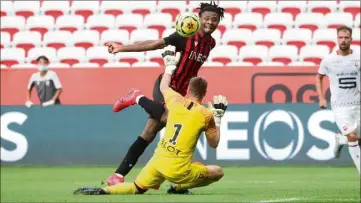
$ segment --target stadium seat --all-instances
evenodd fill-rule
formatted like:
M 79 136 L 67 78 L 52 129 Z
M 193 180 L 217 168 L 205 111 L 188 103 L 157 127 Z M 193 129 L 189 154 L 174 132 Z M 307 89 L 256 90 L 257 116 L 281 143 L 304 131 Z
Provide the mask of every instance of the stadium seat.
M 130 42 L 131 44 L 137 42 L 148 40 L 157 40 L 159 38 L 159 34 L 157 30 L 155 29 L 137 29 L 132 32 L 130 36 Z
M 11 1 L 0 1 L 0 16 L 7 16 L 12 15 L 14 10 L 13 7 L 13 2 Z
M 24 32 L 19 32 L 14 35 L 13 44 L 14 47 L 20 48 L 24 49 L 25 53 L 26 56 L 28 52 L 31 48 L 38 47 L 41 45 L 41 37 L 40 33 L 32 31 L 22 31 Z
M 236 46 L 238 49 L 248 44 L 254 43 L 253 42 L 253 36 L 252 31 L 251 31 L 247 29 L 228 29 L 224 34 L 222 38 L 222 43 L 224 44 Z
M 55 31 L 53 32 L 48 32 L 44 34 L 43 46 L 47 47 L 51 47 L 56 49 L 57 50 L 64 47 L 73 45 L 73 38 L 71 32 L 67 31 Z
M 288 66 L 315 66 L 316 64 L 312 62 L 308 62 L 310 61 L 306 62 L 295 61 L 290 63 L 289 62 Z
M 0 69 L 7 69 L 8 67 L 6 65 L 2 64 L 0 64 Z
M 160 50 L 147 51 L 145 55 L 145 59 L 148 61 L 155 62 L 162 66 L 164 66 L 164 64 L 163 59 L 161 55 L 163 51 L 164 50 L 158 49 Z
M 57 57 L 58 57 L 60 63 L 65 63 L 70 65 L 70 66 L 76 63 L 80 63 L 85 61 L 85 54 L 86 52 L 84 48 L 80 47 L 63 47 L 65 48 L 60 48 L 57 53 Z
M 266 61 L 268 62 L 262 62 L 257 64 L 257 66 L 261 66 L 276 67 L 281 67 L 285 65 L 284 63 L 280 62 L 272 62 Z
M 116 19 L 116 28 L 119 29 L 126 29 L 130 34 L 133 30 L 141 28 L 143 25 L 143 16 L 139 14 L 125 14 L 121 15 L 118 15 Z
M 232 15 L 228 13 L 225 13 L 223 18 L 218 25 L 217 30 L 220 30 L 221 34 L 222 36 L 226 30 L 231 28 L 232 26 L 233 21 L 232 19 Z
M 99 32 L 100 34 L 104 31 L 106 30 L 115 28 L 115 17 L 111 15 L 107 14 L 103 14 L 105 15 L 93 15 L 89 16 L 86 26 L 87 29 L 91 30 L 95 30 Z
M 144 21 L 143 23 L 145 26 L 146 27 L 150 29 L 154 29 L 158 30 L 158 36 L 160 36 L 166 28 L 170 28 L 172 25 L 172 18 L 171 14 L 165 13 L 151 13 L 153 14 L 149 14 L 144 17 Z
M 84 19 L 82 16 L 78 15 L 66 15 L 62 16 L 59 16 L 56 21 L 56 27 L 60 30 L 74 32 L 78 30 L 82 30 L 84 27 Z
M 218 29 L 216 29 L 212 34 L 211 36 L 216 40 L 216 43 L 221 41 L 221 35 L 222 35 L 220 30 Z
M 358 13 L 354 22 L 354 28 L 361 28 L 360 20 L 361 18 L 360 12 L 359 15 Z
M 5 32 L 1 32 L 0 35 L 0 45 L 1 43 L 0 48 L 3 49 L 1 48 L 6 48 L 10 47 L 11 43 L 10 45 L 11 41 L 11 37 L 9 33 Z
M 112 54 L 108 53 L 107 48 L 108 47 L 102 46 L 100 47 L 91 47 L 86 51 L 86 55 L 89 62 L 98 64 L 100 66 L 104 65 L 106 63 L 113 61 L 114 57 L 114 54 Z
M 11 39 L 13 39 L 13 35 L 17 32 L 24 30 L 25 24 L 25 18 L 20 16 L 5 16 L 0 18 L 1 22 L 0 25 L 1 31 L 6 32 L 7 32 L 11 35 Z
M 262 14 L 263 17 L 267 14 L 275 11 L 277 7 L 277 1 L 248 1 L 248 6 L 249 12 L 255 13 L 259 13 Z
M 100 13 L 105 14 L 113 15 L 114 17 L 118 17 L 117 16 L 128 12 L 129 9 L 128 8 L 129 1 L 101 1 L 100 6 Z
M 40 33 L 43 36 L 46 32 L 51 31 L 54 29 L 54 18 L 51 16 L 32 16 L 27 19 L 27 21 L 26 28 L 31 31 L 36 31 Z
M 158 3 L 157 8 L 159 12 L 164 13 L 170 14 L 172 17 L 172 22 L 174 22 L 176 18 L 176 17 L 179 13 L 183 13 L 186 9 L 186 1 L 158 1 Z
M 69 64 L 65 63 L 50 63 L 49 65 L 49 69 L 57 69 L 70 68 L 71 66 Z
M 308 1 L 308 11 L 314 13 L 319 13 L 324 15 L 332 12 L 336 11 L 337 7 L 337 1 L 315 1 L 311 0 L 313 1 Z
M 99 8 L 99 1 L 72 1 L 72 3 L 70 9 L 71 13 L 75 15 L 79 15 L 83 17 L 84 18 L 84 22 L 87 22 L 88 17 L 97 13 Z
M 275 45 L 280 43 L 281 38 L 281 34 L 279 30 L 275 29 L 258 29 L 253 32 L 253 40 L 256 45 L 263 45 L 268 47 L 268 48 Z
M 115 54 L 115 61 L 122 62 L 126 62 L 130 64 L 132 64 L 136 62 L 144 61 L 144 53 L 142 52 L 120 52 L 119 54 L 118 52 L 116 56 Z
M 316 29 L 323 28 L 324 28 L 325 24 L 324 16 L 322 14 L 318 13 L 299 13 L 301 14 L 297 15 L 295 22 L 295 28 L 305 28 L 311 30 L 313 33 Z
M 34 64 L 31 64 L 24 63 L 20 64 L 15 64 L 10 67 L 13 69 L 35 69 L 38 67 Z
M 242 46 L 244 47 L 240 48 L 239 55 L 241 61 L 246 62 L 250 62 L 254 65 L 256 65 L 261 62 L 266 60 L 268 55 L 268 50 L 267 46 L 257 45 L 251 45 L 247 46 Z
M 122 45 L 129 44 L 129 38 L 130 36 L 128 31 L 126 30 L 106 30 L 101 34 L 100 45 L 104 45 L 109 42 L 115 42 Z
M 332 50 L 336 44 L 337 42 L 337 31 L 334 29 L 319 29 L 315 31 L 313 37 L 313 44 L 321 45 L 325 45 L 329 47 L 330 50 Z
M 25 52 L 23 49 L 19 48 L 7 48 L 5 49 L 1 49 L 0 52 L 0 64 L 3 64 L 7 66 L 7 67 L 11 67 L 11 66 L 16 64 L 23 63 L 25 59 Z
M 225 65 L 226 64 L 237 59 L 238 55 L 238 50 L 236 46 L 228 45 L 218 45 L 211 51 L 209 57 L 209 61 L 216 62 L 220 62 Z
M 53 63 L 57 61 L 57 53 L 55 48 L 47 47 L 37 47 L 29 50 L 28 55 L 25 62 L 35 64 L 37 63 L 36 60 L 38 57 L 43 55 L 47 57 L 51 63 Z
M 204 3 L 204 1 L 194 0 L 190 0 L 187 6 L 187 9 L 191 12 L 198 14 L 199 13 L 199 9 L 197 9 L 200 5 L 200 3 Z
M 291 14 L 287 13 L 268 13 L 264 18 L 264 26 L 265 28 L 278 29 L 281 33 L 282 36 L 284 32 L 287 29 L 291 28 L 293 25 L 293 18 Z
M 224 64 L 221 62 L 219 62 L 207 61 L 203 63 L 202 67 L 224 67 Z
M 361 12 L 360 3 L 359 1 L 340 1 L 339 6 L 340 11 L 343 12 L 349 13 L 352 14 L 354 19 L 356 19 L 357 14 L 359 14 Z
M 74 64 L 70 67 L 75 68 L 86 68 L 84 69 L 93 68 L 98 68 L 100 67 L 99 64 L 95 63 L 77 63 L 75 64 Z
M 77 47 L 81 47 L 87 49 L 90 47 L 97 46 L 100 39 L 100 35 L 97 31 L 93 30 L 85 30 L 83 31 L 75 31 L 73 34 L 74 46 Z
M 163 38 L 167 37 L 177 31 L 173 28 L 169 28 L 165 30 L 164 30 L 161 36 L 161 38 Z
M 242 28 L 249 29 L 252 31 L 253 31 L 262 26 L 263 22 L 263 19 L 262 14 L 256 13 L 240 13 L 235 16 L 234 23 L 233 23 L 235 28 Z
M 56 20 L 59 16 L 66 15 L 68 15 L 70 10 L 70 1 L 43 1 L 42 3 L 41 10 L 43 14 L 51 16 Z
M 304 12 L 306 10 L 307 2 L 308 1 L 297 1 L 281 0 L 283 1 L 278 1 L 278 3 L 277 8 L 278 12 L 286 13 L 290 13 L 293 17 L 293 20 L 295 20 L 297 15 Z
M 327 56 L 330 52 L 328 46 L 322 45 L 309 45 L 301 48 L 300 55 L 299 54 L 300 60 L 301 61 L 306 61 L 313 62 L 318 65 L 319 65 L 323 57 Z
M 236 67 L 241 66 L 239 67 L 247 66 L 251 67 L 254 66 L 253 63 L 249 62 L 229 62 L 231 63 L 227 63 L 226 66 L 227 67 Z
M 288 45 L 292 45 L 297 47 L 298 49 L 298 54 L 301 48 L 302 47 L 308 44 L 312 41 L 312 31 L 308 29 L 301 28 L 301 29 L 296 28 L 294 29 L 287 29 L 284 33 L 282 40 L 282 44 Z
M 219 2 L 219 6 L 225 9 L 225 13 L 230 14 L 232 16 L 231 20 L 233 20 L 238 13 L 242 13 L 247 11 L 247 1 L 232 1 L 220 0 Z
M 361 35 L 360 31 L 361 29 L 359 28 L 355 28 L 354 30 L 353 28 L 352 34 L 353 38 L 352 36 L 352 45 L 356 45 L 361 46 L 360 39 L 360 35 Z
M 327 28 L 336 28 L 340 26 L 341 25 L 348 25 L 346 26 L 352 27 L 353 22 L 352 15 L 353 14 L 347 13 L 330 13 L 325 16 L 325 20 Z
M 110 63 L 104 64 L 103 68 L 129 68 L 132 66 L 128 63 L 124 62 L 113 62 L 115 63 Z
M 156 7 L 157 3 L 156 1 L 130 1 L 129 5 L 128 3 L 128 8 L 130 9 L 131 13 L 135 14 L 139 14 L 143 16 L 143 17 L 148 14 L 152 13 L 156 11 Z
M 270 61 L 275 62 L 280 62 L 285 65 L 289 64 L 290 62 L 295 61 L 298 59 L 298 50 L 296 46 L 288 45 L 277 45 L 279 46 L 274 46 L 269 49 L 269 57 Z
M 146 61 L 144 62 L 136 62 L 132 64 L 132 67 L 140 68 L 145 67 L 157 67 L 157 68 L 161 66 L 156 62 L 152 62 Z
M 13 3 L 13 7 L 15 15 L 24 17 L 26 19 L 31 16 L 38 15 L 40 11 L 40 1 L 14 1 Z

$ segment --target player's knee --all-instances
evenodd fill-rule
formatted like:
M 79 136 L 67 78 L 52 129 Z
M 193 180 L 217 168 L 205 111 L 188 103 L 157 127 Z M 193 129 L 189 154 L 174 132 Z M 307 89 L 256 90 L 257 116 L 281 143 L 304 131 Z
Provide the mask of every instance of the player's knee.
M 135 189 L 136 187 L 135 194 L 143 194 L 148 190 L 143 189 L 140 187 L 135 183 L 134 182 Z
M 347 137 L 348 141 L 351 142 L 357 142 L 359 139 L 356 134 L 357 133 L 353 132 L 347 135 Z
M 151 143 L 154 139 L 155 138 L 157 133 L 152 133 L 154 132 L 145 131 L 147 132 L 143 132 L 141 135 L 142 138 L 149 143 Z
M 211 169 L 209 171 L 209 178 L 216 181 L 220 180 L 224 175 L 223 169 L 219 166 L 210 166 L 207 168 Z

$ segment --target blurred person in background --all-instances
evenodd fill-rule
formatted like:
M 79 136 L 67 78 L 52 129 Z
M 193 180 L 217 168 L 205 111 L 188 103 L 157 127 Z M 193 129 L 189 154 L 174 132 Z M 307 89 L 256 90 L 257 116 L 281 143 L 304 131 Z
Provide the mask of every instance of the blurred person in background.
M 30 100 L 31 96 L 31 91 L 35 85 L 37 92 L 41 105 L 45 107 L 46 106 L 57 105 L 61 103 L 59 98 L 62 88 L 59 78 L 55 72 L 48 69 L 49 59 L 45 56 L 39 56 L 37 59 L 37 64 L 38 72 L 34 73 L 31 77 L 28 84 L 27 99 L 25 104 L 29 109 L 34 103 Z

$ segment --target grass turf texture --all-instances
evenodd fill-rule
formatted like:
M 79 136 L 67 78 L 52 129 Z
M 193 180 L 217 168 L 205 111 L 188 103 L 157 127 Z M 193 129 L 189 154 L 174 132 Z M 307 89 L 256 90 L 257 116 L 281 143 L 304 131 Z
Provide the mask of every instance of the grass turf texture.
M 120 195 L 102 196 L 75 196 L 71 193 L 77 188 L 83 186 L 99 186 L 101 181 L 114 171 L 114 167 L 17 167 L 1 166 L 1 202 L 360 202 L 360 180 L 354 167 L 281 167 L 277 166 L 269 167 L 224 167 L 225 177 L 219 182 L 203 188 L 193 189 L 193 195 L 167 195 L 166 192 L 170 183 L 166 181 L 158 191 L 151 190 L 143 195 L 128 195 L 124 196 Z M 134 180 L 135 176 L 139 172 L 140 168 L 135 168 L 127 177 L 128 182 Z

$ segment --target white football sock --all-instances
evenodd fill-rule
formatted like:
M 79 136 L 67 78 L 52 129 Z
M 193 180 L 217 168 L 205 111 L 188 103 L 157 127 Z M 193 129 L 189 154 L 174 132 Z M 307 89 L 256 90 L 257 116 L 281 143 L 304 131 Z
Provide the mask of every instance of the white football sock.
M 139 95 L 138 97 L 137 95 L 136 102 L 138 104 L 141 97 L 144 97 L 144 95 Z
M 344 136 L 340 134 L 336 134 L 336 136 L 338 139 L 340 145 L 344 145 L 348 144 L 348 141 L 347 136 Z
M 360 148 L 358 144 L 358 141 L 354 142 L 348 142 L 349 148 L 349 152 L 359 173 L 359 175 L 361 175 L 360 170 Z
M 116 173 L 115 173 L 118 177 L 123 178 L 124 176 L 120 174 Z

